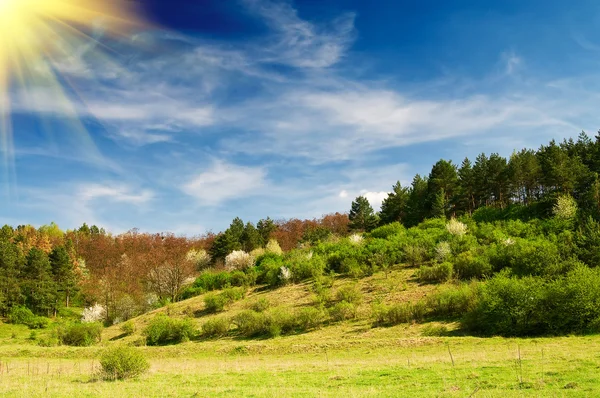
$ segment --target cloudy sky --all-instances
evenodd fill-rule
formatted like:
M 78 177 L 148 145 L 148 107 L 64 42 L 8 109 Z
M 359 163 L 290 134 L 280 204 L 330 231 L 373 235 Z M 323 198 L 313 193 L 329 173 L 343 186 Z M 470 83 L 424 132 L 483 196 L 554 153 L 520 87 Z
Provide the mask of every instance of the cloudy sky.
M 397 179 L 408 185 L 415 173 L 427 174 L 435 160 L 473 158 L 480 152 L 497 152 L 508 157 L 514 148 L 537 147 L 553 138 L 576 137 L 583 129 L 593 136 L 600 125 L 600 34 L 600 5 L 595 1 L 566 2 L 559 0 L 446 1 L 272 0 L 157 1 L 144 2 L 151 26 L 119 40 L 104 38 L 100 28 L 95 39 L 52 65 L 64 82 L 72 106 L 65 106 L 43 84 L 12 94 L 12 122 L 14 133 L 14 168 L 5 163 L 0 223 L 41 225 L 54 221 L 64 228 L 95 223 L 117 233 L 136 227 L 144 231 L 166 231 L 191 235 L 224 229 L 235 215 L 254 222 L 261 218 L 310 218 L 337 211 L 348 211 L 353 198 L 365 193 L 376 208 Z

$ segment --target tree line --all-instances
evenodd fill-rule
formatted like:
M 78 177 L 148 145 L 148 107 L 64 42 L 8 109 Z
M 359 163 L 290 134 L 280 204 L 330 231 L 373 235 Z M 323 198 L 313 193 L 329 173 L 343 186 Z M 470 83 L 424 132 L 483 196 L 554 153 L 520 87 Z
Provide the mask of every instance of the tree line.
M 474 162 L 466 158 L 458 165 L 449 160 L 442 159 L 434 164 L 428 176 L 415 175 L 410 186 L 404 186 L 398 181 L 392 188 L 392 192 L 383 200 L 380 212 L 375 213 L 366 198 L 360 196 L 353 202 L 350 212 L 350 227 L 355 230 L 369 231 L 378 226 L 396 222 L 400 222 L 408 227 L 416 225 L 428 218 L 445 217 L 457 217 L 463 215 L 472 215 L 480 209 L 480 216 L 490 208 L 499 210 L 494 213 L 498 217 L 534 218 L 542 218 L 550 215 L 553 203 L 560 194 L 568 194 L 577 200 L 582 217 L 592 217 L 597 219 L 600 215 L 600 132 L 593 140 L 583 131 L 576 140 L 566 139 L 559 144 L 554 140 L 536 150 L 528 149 L 513 152 L 508 159 L 496 153 L 488 155 L 482 153 L 476 157 Z

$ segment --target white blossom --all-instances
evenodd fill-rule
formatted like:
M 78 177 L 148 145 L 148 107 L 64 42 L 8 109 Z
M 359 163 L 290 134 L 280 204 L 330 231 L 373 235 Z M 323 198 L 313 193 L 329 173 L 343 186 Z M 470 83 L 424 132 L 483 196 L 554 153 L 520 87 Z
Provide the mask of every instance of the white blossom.
M 291 275 L 291 271 L 288 267 L 282 266 L 280 268 L 279 277 L 280 281 L 285 284 L 286 283 L 291 279 L 292 273 Z
M 364 239 L 363 236 L 362 236 L 358 234 L 354 234 L 349 237 L 349 241 L 352 243 L 357 245 L 362 243 Z
M 450 245 L 448 242 L 441 242 L 436 246 L 435 251 L 435 257 L 438 262 L 444 262 L 452 253 Z
M 103 321 L 106 316 L 106 312 L 105 307 L 99 304 L 95 304 L 94 306 L 88 307 L 83 310 L 81 321 L 85 323 L 89 323 Z
M 464 236 L 466 233 L 468 228 L 467 225 L 459 221 L 454 218 L 453 218 L 447 223 L 446 227 L 447 231 L 451 234 L 457 236 Z
M 255 260 L 253 256 L 241 250 L 236 250 L 227 255 L 225 259 L 225 264 L 228 269 L 235 270 L 241 270 L 246 269 L 254 265 Z

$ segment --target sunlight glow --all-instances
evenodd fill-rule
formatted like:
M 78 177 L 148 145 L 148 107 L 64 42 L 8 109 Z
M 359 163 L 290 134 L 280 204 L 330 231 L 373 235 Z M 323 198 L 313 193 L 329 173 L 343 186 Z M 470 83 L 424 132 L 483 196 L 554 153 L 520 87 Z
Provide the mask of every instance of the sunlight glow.
M 143 25 L 138 13 L 132 6 L 133 2 L 125 0 L 0 0 L 0 154 L 4 161 L 4 171 L 9 174 L 14 162 L 13 133 L 11 126 L 11 108 L 15 109 L 15 102 L 25 103 L 28 108 L 38 109 L 35 102 L 40 100 L 36 90 L 42 89 L 48 98 L 52 99 L 54 109 L 59 109 L 69 116 L 68 133 L 79 135 L 78 140 L 86 143 L 87 149 L 95 155 L 99 155 L 66 92 L 64 86 L 66 79 L 61 79 L 60 70 L 56 66 L 75 57 L 79 50 L 97 40 L 89 33 L 101 29 L 103 34 L 118 37 L 127 35 L 131 29 Z M 107 50 L 100 45 L 93 45 L 92 56 L 106 58 Z

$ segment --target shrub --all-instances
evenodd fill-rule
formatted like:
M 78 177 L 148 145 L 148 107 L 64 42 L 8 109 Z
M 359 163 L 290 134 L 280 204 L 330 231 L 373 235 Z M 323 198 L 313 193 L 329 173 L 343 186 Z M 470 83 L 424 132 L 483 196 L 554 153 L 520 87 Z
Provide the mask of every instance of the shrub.
M 301 309 L 297 315 L 297 320 L 298 326 L 301 330 L 305 331 L 320 328 L 325 321 L 326 315 L 324 311 L 321 308 L 308 307 Z
M 279 286 L 280 282 L 279 276 L 280 268 L 284 265 L 282 257 L 277 255 L 268 253 L 258 259 L 257 264 L 259 271 L 257 282 L 260 283 L 266 284 L 271 287 Z
M 553 214 L 557 219 L 562 220 L 570 220 L 574 219 L 577 213 L 578 207 L 577 203 L 573 197 L 567 194 L 558 196 L 557 200 L 552 209 Z
M 383 304 L 375 304 L 372 310 L 372 317 L 373 315 L 375 325 L 388 325 L 388 326 L 422 320 L 426 314 L 426 304 L 422 302 L 409 303 L 401 303 L 390 306 L 387 306 Z
M 127 336 L 132 335 L 135 333 L 136 329 L 135 325 L 132 321 L 128 321 L 124 323 L 120 326 L 120 328 L 121 332 Z
M 356 318 L 356 307 L 354 304 L 344 301 L 342 301 L 337 303 L 329 309 L 330 318 L 334 321 L 340 321 L 352 319 Z
M 349 242 L 355 245 L 359 245 L 363 243 L 364 239 L 362 235 L 356 233 L 351 235 L 348 238 Z
M 292 332 L 296 327 L 297 325 L 295 316 L 286 309 L 280 309 L 276 308 L 266 313 L 265 312 L 266 330 L 269 337 L 275 337 Z
M 100 358 L 101 373 L 101 377 L 108 380 L 121 380 L 136 377 L 146 372 L 151 367 L 143 354 L 134 348 L 121 346 L 106 349 L 102 354 Z
M 463 223 L 459 221 L 454 218 L 453 218 L 446 224 L 446 228 L 448 232 L 452 235 L 457 236 L 464 236 L 467 232 L 468 229 L 466 224 Z
M 433 266 L 421 266 L 417 273 L 417 277 L 421 280 L 427 282 L 446 282 L 452 278 L 453 268 L 452 264 L 448 262 L 444 262 Z
M 262 297 L 252 303 L 250 307 L 253 310 L 257 312 L 263 312 L 270 308 L 271 304 L 267 298 L 263 297 Z
M 336 299 L 339 301 L 345 301 L 354 305 L 359 305 L 362 301 L 362 295 L 360 291 L 356 285 L 346 285 L 339 288 L 336 293 Z
M 211 257 L 206 250 L 201 249 L 197 250 L 193 249 L 187 253 L 186 258 L 195 265 L 196 270 L 203 270 L 209 267 L 211 262 Z
M 294 253 L 287 258 L 287 262 L 294 280 L 294 281 L 299 282 L 308 279 L 315 278 L 323 274 L 326 264 L 325 260 L 320 256 L 308 255 L 304 252 L 298 252 L 300 251 Z
M 246 289 L 242 287 L 234 287 L 232 288 L 228 288 L 224 290 L 220 293 L 225 299 L 226 300 L 226 304 L 229 304 L 242 299 L 245 297 L 246 293 Z
M 58 328 L 58 339 L 61 344 L 72 346 L 90 346 L 101 341 L 102 324 L 98 323 L 75 323 Z
M 10 309 L 8 316 L 8 322 L 15 324 L 22 324 L 27 326 L 31 329 L 42 329 L 47 327 L 49 323 L 48 318 L 37 316 L 31 312 L 32 311 L 28 308 L 20 306 L 16 306 Z
M 278 255 L 282 255 L 283 251 L 280 246 L 276 239 L 270 239 L 265 248 L 266 252 L 271 253 Z
M 202 326 L 202 336 L 209 338 L 218 338 L 227 335 L 230 329 L 231 325 L 231 320 L 226 317 L 216 317 L 205 322 Z
M 435 251 L 435 257 L 436 261 L 441 263 L 447 260 L 452 254 L 452 250 L 449 242 L 441 242 L 436 246 Z
M 243 270 L 253 266 L 255 263 L 255 258 L 248 253 L 241 250 L 236 250 L 227 255 L 225 259 L 225 265 L 228 269 L 233 270 Z
M 279 270 L 279 276 L 278 274 L 279 284 L 284 285 L 290 282 L 292 277 L 292 273 L 289 268 L 285 266 L 281 266 Z
M 406 228 L 399 222 L 392 222 L 394 223 L 387 224 L 378 228 L 377 228 L 370 232 L 370 234 L 373 238 L 386 239 L 392 236 L 404 234 L 406 232 Z
M 158 345 L 175 344 L 187 341 L 195 335 L 196 331 L 192 322 L 188 319 L 183 319 L 183 320 L 171 318 L 165 315 L 159 315 L 154 318 L 144 330 L 143 333 L 146 338 L 146 343 L 149 345 Z
M 214 313 L 223 311 L 225 306 L 228 302 L 227 298 L 221 294 L 208 293 L 204 298 L 204 302 L 206 311 L 210 313 Z
M 89 323 L 102 322 L 106 317 L 106 310 L 103 305 L 98 304 L 94 304 L 93 306 L 85 308 L 83 311 L 81 321 L 85 323 Z
M 246 310 L 239 313 L 233 317 L 232 322 L 237 328 L 239 334 L 244 337 L 253 337 L 261 335 L 266 333 L 266 318 L 264 314 L 260 313 L 250 310 Z
M 420 245 L 413 244 L 409 244 L 404 247 L 404 257 L 405 261 L 409 263 L 412 267 L 420 264 L 424 262 L 427 257 L 427 252 L 426 248 Z
M 446 317 L 461 317 L 473 309 L 476 304 L 477 296 L 477 283 L 463 284 L 459 286 L 448 286 L 441 289 L 428 297 L 426 301 L 427 307 L 432 315 Z
M 491 276 L 493 271 L 492 266 L 487 257 L 480 255 L 469 250 L 468 252 L 462 253 L 457 256 L 454 262 L 454 271 L 457 277 L 461 279 L 484 278 L 482 277 Z

